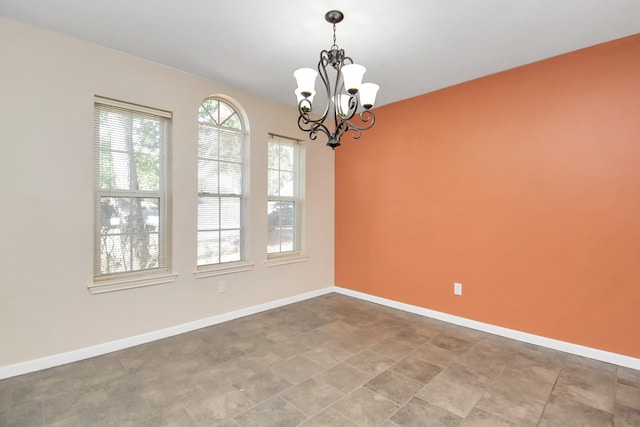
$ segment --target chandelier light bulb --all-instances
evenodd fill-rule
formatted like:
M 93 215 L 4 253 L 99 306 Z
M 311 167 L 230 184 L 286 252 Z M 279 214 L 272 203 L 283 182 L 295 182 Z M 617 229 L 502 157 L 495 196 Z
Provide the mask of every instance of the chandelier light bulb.
M 300 68 L 293 73 L 296 79 L 299 91 L 302 96 L 307 97 L 311 96 L 312 93 L 315 94 L 315 84 L 316 78 L 318 74 L 316 70 L 309 68 Z
M 316 90 L 311 90 L 309 95 L 306 96 L 301 93 L 303 92 L 299 89 L 295 89 L 295 94 L 298 102 L 299 104 L 301 100 L 306 99 L 311 103 L 312 103 L 314 98 L 316 94 Z
M 347 116 L 349 112 L 349 104 L 351 95 L 345 94 L 339 94 L 333 99 L 334 105 L 338 113 L 343 116 Z
M 360 85 L 360 89 L 359 93 L 360 99 L 362 105 L 366 110 L 370 109 L 374 106 L 377 93 L 379 89 L 378 85 L 374 83 L 364 83 Z
M 311 94 L 305 97 L 301 92 L 300 89 L 295 89 L 295 93 L 299 107 L 303 109 L 303 111 L 309 112 L 312 110 L 312 106 L 313 100 L 316 94 L 315 90 L 312 91 Z
M 363 66 L 358 64 L 350 64 L 348 65 L 344 65 L 341 70 L 344 81 L 344 85 L 347 91 L 351 94 L 357 93 L 361 84 L 363 76 L 367 69 Z

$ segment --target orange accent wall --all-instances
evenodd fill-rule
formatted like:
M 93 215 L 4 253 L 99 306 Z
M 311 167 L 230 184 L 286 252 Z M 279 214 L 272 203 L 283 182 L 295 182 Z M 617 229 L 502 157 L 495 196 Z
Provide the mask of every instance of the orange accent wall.
M 638 358 L 640 354 L 640 34 L 521 67 L 376 109 L 376 125 L 358 140 L 346 140 L 336 151 L 336 241 L 335 282 L 338 286 L 503 327 Z M 454 280 L 463 284 L 463 296 L 453 295 Z

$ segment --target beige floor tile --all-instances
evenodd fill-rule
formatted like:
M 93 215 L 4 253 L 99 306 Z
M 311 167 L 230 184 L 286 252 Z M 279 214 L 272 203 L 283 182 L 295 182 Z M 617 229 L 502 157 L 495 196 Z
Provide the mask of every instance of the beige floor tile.
M 351 356 L 351 354 L 341 349 L 330 344 L 328 344 L 323 347 L 318 347 L 308 351 L 303 355 L 310 360 L 326 369 L 334 366 L 342 362 Z
M 432 339 L 429 343 L 445 349 L 454 354 L 459 355 L 469 350 L 473 346 L 474 342 L 463 338 L 452 335 L 448 333 L 441 333 Z
M 616 372 L 616 366 L 611 364 L 573 355 L 569 355 L 566 359 L 563 367 L 560 373 L 560 378 L 565 377 L 588 384 L 598 384 L 612 387 L 616 382 L 617 377 Z
M 315 379 L 310 379 L 285 391 L 280 396 L 288 401 L 304 414 L 308 416 L 313 416 L 346 395 L 336 388 L 330 385 Z
M 593 407 L 609 413 L 614 413 L 614 404 L 615 386 L 610 383 L 587 383 L 576 380 L 572 377 L 564 376 L 560 376 L 553 390 L 553 395 L 567 399 Z
M 504 346 L 497 346 L 482 340 L 473 345 L 472 347 L 460 354 L 456 362 L 472 367 L 484 372 L 488 377 L 496 377 L 502 372 L 504 368 L 508 366 L 517 354 Z
M 222 384 L 215 388 L 211 388 L 197 397 L 190 400 L 185 407 L 186 411 L 195 422 L 199 425 L 210 425 L 225 420 L 229 420 L 251 408 L 253 404 L 244 394 L 233 387 L 229 385 Z
M 249 400 L 255 404 L 263 401 L 288 388 L 292 384 L 280 376 L 269 371 L 266 371 L 255 375 L 245 380 L 239 381 L 232 386 L 245 395 Z
M 398 405 L 378 394 L 364 388 L 359 388 L 343 398 L 330 407 L 339 412 L 351 420 L 357 425 L 362 427 L 377 426 L 381 424 L 386 420 L 398 409 Z
M 365 383 L 364 387 L 400 405 L 404 404 L 422 388 L 422 384 L 418 382 L 392 370 L 387 370 Z
M 433 337 L 426 331 L 424 332 L 410 327 L 401 330 L 392 337 L 399 342 L 412 348 L 416 348 L 424 344 Z
M 508 392 L 519 394 L 537 401 L 545 402 L 549 398 L 555 383 L 545 381 L 538 376 L 533 374 L 530 370 L 526 370 L 514 367 L 507 367 L 495 381 L 493 386 Z
M 509 364 L 507 372 L 510 373 L 519 372 L 521 376 L 527 377 L 534 381 L 540 381 L 554 384 L 557 379 L 562 368 L 563 362 L 560 358 L 556 357 L 547 358 L 536 355 L 525 355 L 518 353 Z
M 417 397 L 449 412 L 463 418 L 467 416 L 484 394 L 482 389 L 467 387 L 464 383 L 460 383 L 447 380 L 444 376 L 439 376 L 430 382 L 416 394 Z
M 391 368 L 392 371 L 403 375 L 414 380 L 424 384 L 428 383 L 430 381 L 443 370 L 443 368 L 418 358 L 412 354 L 399 361 Z
M 480 391 L 487 391 L 493 383 L 494 379 L 489 377 L 482 371 L 475 368 L 460 364 L 456 362 L 452 364 L 435 377 L 436 379 L 441 378 L 456 384 L 463 385 L 468 388 Z
M 456 360 L 458 356 L 448 350 L 438 346 L 431 342 L 427 342 L 427 343 L 415 350 L 411 355 L 439 366 L 442 367 L 446 367 Z
M 540 421 L 539 427 L 554 427 L 558 426 L 571 427 L 609 427 L 613 426 L 613 414 L 605 412 L 583 404 L 557 396 L 552 396 L 547 405 Z
M 517 425 L 498 416 L 475 408 L 466 417 L 461 425 L 464 427 L 516 427 Z
M 323 370 L 322 366 L 319 365 L 305 357 L 299 355 L 272 365 L 271 369 L 279 375 L 284 378 L 292 384 L 298 384 L 308 379 L 317 373 Z
M 624 384 L 618 384 L 616 389 L 615 398 L 615 404 L 625 406 L 633 409 L 640 410 L 640 388 L 636 387 L 629 386 Z
M 302 424 L 301 423 L 301 427 L 358 427 L 358 425 L 353 422 L 337 411 L 330 408 L 312 417 Z
M 615 421 L 615 427 L 636 427 L 640 426 L 640 410 L 633 409 L 625 406 L 616 406 Z
M 385 370 L 394 364 L 394 360 L 375 351 L 367 349 L 347 359 L 345 362 L 359 369 L 372 375 L 376 375 Z
M 429 403 L 418 398 L 414 397 L 391 417 L 391 421 L 399 426 L 406 426 L 408 427 L 429 425 L 447 427 L 448 426 L 458 426 L 463 422 L 462 418 L 443 409 Z
M 9 427 L 36 426 L 41 426 L 45 424 L 44 405 L 41 401 L 30 400 L 14 404 L 9 407 L 4 407 L 0 412 L 0 425 Z
M 372 378 L 372 375 L 366 373 L 346 363 L 341 363 L 318 374 L 315 378 L 336 388 L 346 394 L 360 386 Z
M 639 388 L 640 388 L 640 370 L 635 370 L 630 368 L 622 367 L 617 367 L 617 383 Z
M 483 397 L 477 402 L 477 408 L 501 417 L 522 426 L 536 426 L 540 418 L 545 407 L 545 402 L 537 401 L 519 394 L 495 388 L 484 393 Z
M 371 345 L 371 349 L 392 359 L 397 361 L 403 358 L 413 351 L 415 347 L 406 345 L 403 341 L 399 340 L 394 337 L 390 337 L 383 340 L 372 346 Z
M 262 427 L 266 426 L 293 427 L 300 425 L 307 418 L 292 405 L 279 397 L 275 397 L 264 402 L 239 416 L 234 419 L 241 427 Z

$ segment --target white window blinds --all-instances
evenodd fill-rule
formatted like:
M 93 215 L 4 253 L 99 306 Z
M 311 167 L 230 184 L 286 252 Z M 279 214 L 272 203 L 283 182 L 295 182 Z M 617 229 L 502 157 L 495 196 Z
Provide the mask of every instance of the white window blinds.
M 300 251 L 302 195 L 302 151 L 300 141 L 275 135 L 270 135 L 268 146 L 268 201 L 267 206 L 268 228 L 268 238 L 267 253 L 271 255 L 296 252 Z
M 96 97 L 94 109 L 94 147 L 95 241 L 94 274 L 95 278 L 109 278 L 117 274 L 168 270 L 168 258 L 167 160 L 171 113 L 103 98 Z
M 197 266 L 203 266 L 243 260 L 243 222 L 244 150 L 246 135 L 242 121 L 237 111 L 225 101 L 212 98 L 204 101 L 199 108 L 198 155 L 198 203 Z

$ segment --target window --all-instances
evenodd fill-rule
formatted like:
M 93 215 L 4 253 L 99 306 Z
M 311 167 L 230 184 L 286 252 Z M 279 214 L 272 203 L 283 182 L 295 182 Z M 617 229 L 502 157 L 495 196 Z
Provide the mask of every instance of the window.
M 215 98 L 209 98 L 202 103 L 199 110 L 198 155 L 198 202 L 197 263 L 199 267 L 243 260 L 243 217 L 244 151 L 246 134 L 242 119 L 236 109 L 226 101 Z
M 94 108 L 94 147 L 95 239 L 94 278 L 107 279 L 127 273 L 168 271 L 168 258 L 167 155 L 171 113 L 96 97 Z
M 300 251 L 300 230 L 302 203 L 302 151 L 300 141 L 278 136 L 270 135 L 268 146 L 268 203 L 267 207 L 268 223 L 268 238 L 267 251 L 268 255 L 275 255 L 296 253 Z

